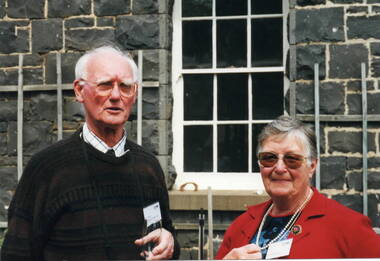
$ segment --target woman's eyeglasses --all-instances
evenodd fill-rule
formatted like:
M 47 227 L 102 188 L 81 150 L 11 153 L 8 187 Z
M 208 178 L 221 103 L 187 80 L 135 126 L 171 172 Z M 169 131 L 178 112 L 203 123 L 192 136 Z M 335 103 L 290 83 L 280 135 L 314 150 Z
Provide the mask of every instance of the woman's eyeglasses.
M 110 81 L 101 82 L 97 83 L 84 80 L 80 82 L 87 83 L 88 83 L 95 86 L 97 93 L 102 96 L 109 96 L 116 84 L 118 87 L 121 95 L 125 97 L 129 97 L 133 96 L 136 92 L 137 85 L 136 83 L 128 84 L 122 82 Z
M 282 159 L 284 163 L 288 168 L 292 169 L 296 169 L 302 166 L 303 162 L 307 159 L 303 156 L 298 154 L 291 153 L 288 153 L 283 155 Z M 278 154 L 270 152 L 260 152 L 258 155 L 258 160 L 260 164 L 264 167 L 272 167 L 278 162 L 279 158 L 280 158 Z

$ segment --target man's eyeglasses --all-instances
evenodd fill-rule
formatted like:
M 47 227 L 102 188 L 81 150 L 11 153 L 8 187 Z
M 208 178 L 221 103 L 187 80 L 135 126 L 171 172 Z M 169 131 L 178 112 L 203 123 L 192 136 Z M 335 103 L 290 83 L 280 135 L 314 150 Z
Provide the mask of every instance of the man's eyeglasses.
M 79 81 L 81 84 L 86 83 L 88 83 L 95 86 L 97 93 L 102 96 L 109 96 L 116 84 L 118 87 L 121 95 L 125 97 L 130 97 L 134 95 L 136 93 L 137 85 L 136 83 L 128 84 L 122 82 L 110 81 L 106 81 L 97 83 L 84 80 Z
M 282 159 L 284 163 L 288 168 L 292 169 L 296 169 L 302 166 L 303 162 L 307 159 L 303 156 L 298 154 L 291 153 L 288 153 L 283 155 Z M 260 152 L 258 155 L 258 160 L 260 164 L 264 167 L 272 167 L 278 162 L 279 158 L 280 158 L 278 154 L 270 152 Z

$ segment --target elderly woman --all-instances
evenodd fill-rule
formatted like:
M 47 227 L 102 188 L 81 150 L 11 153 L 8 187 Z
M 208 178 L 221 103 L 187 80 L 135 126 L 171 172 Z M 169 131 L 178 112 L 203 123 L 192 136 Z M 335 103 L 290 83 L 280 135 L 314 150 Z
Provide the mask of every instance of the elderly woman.
M 224 235 L 224 239 L 216 257 L 218 259 L 305 258 L 353 258 L 380 257 L 380 237 L 372 229 L 370 220 L 365 216 L 325 197 L 309 184 L 317 165 L 316 140 L 312 130 L 298 121 L 286 116 L 282 116 L 265 127 L 259 137 L 258 156 L 261 174 L 265 189 L 271 199 L 266 202 L 251 207 L 234 221 Z

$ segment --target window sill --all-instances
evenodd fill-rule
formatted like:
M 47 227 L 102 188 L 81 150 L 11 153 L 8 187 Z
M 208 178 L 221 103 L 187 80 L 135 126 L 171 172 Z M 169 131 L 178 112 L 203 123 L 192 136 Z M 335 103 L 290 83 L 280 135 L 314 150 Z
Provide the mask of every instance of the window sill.
M 264 193 L 259 195 L 257 192 L 250 191 L 222 190 L 213 190 L 212 192 L 213 203 L 212 201 L 213 210 L 224 211 L 242 211 L 246 210 L 248 206 L 253 205 L 260 203 L 269 199 L 268 195 Z M 198 210 L 202 208 L 207 210 L 208 196 L 208 190 L 189 191 L 185 191 L 173 190 L 169 191 L 170 207 L 171 210 Z

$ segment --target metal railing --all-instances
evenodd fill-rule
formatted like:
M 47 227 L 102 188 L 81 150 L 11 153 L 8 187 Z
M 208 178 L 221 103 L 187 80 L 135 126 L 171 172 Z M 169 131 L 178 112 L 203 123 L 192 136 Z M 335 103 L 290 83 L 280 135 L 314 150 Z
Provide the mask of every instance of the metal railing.
M 319 91 L 320 87 L 319 80 L 319 64 L 315 63 L 314 66 L 314 114 L 296 114 L 296 96 L 295 83 L 290 84 L 290 112 L 291 116 L 303 121 L 314 122 L 317 140 L 318 158 L 320 155 L 320 122 L 362 122 L 362 164 L 363 174 L 362 178 L 363 184 L 363 214 L 368 216 L 368 160 L 367 156 L 368 150 L 368 122 L 380 122 L 380 115 L 367 115 L 367 95 L 366 72 L 366 67 L 364 63 L 361 64 L 361 86 L 362 108 L 362 115 L 321 115 L 319 110 L 320 106 L 319 102 L 320 98 Z M 320 189 L 321 183 L 320 168 L 319 163 L 316 172 L 315 184 L 317 189 Z
M 23 117 L 24 103 L 24 91 L 57 91 L 57 140 L 61 140 L 63 135 L 63 96 L 62 94 L 63 90 L 72 90 L 73 88 L 72 84 L 62 84 L 62 74 L 61 53 L 56 53 L 56 65 L 57 69 L 56 73 L 57 77 L 57 84 L 24 85 L 23 80 L 23 55 L 19 54 L 18 77 L 18 86 L 10 85 L 0 87 L 0 92 L 17 92 L 17 170 L 18 180 L 21 176 L 23 171 L 23 125 L 24 121 Z M 143 88 L 138 88 L 137 107 L 137 143 L 141 145 L 142 141 L 142 115 L 143 111 L 142 106 L 142 102 Z M 138 64 L 140 79 L 142 79 L 143 65 L 143 53 L 140 49 L 138 52 Z M 159 87 L 159 81 L 147 81 L 142 82 L 141 87 Z
M 368 163 L 367 154 L 368 150 L 367 125 L 368 121 L 380 122 L 380 115 L 367 115 L 367 101 L 366 78 L 366 70 L 364 62 L 361 66 L 362 115 L 321 115 L 319 111 L 319 64 L 314 64 L 314 114 L 296 114 L 296 98 L 295 83 L 291 83 L 290 88 L 290 115 L 304 121 L 313 121 L 315 124 L 315 129 L 317 140 L 318 156 L 320 156 L 320 122 L 330 122 L 334 121 L 345 122 L 362 122 L 363 134 L 362 142 L 363 156 L 363 214 L 368 215 Z M 23 55 L 19 54 L 18 82 L 18 86 L 1 86 L 0 92 L 17 92 L 17 165 L 18 179 L 21 177 L 23 169 L 23 102 L 23 95 L 25 91 L 57 91 L 57 140 L 62 139 L 63 131 L 62 114 L 63 116 L 63 99 L 62 90 L 72 90 L 72 84 L 62 84 L 62 73 L 61 54 L 57 52 L 57 57 L 56 61 L 57 65 L 57 84 L 29 85 L 23 85 Z M 143 88 L 139 88 L 137 102 L 137 143 L 142 144 L 142 102 Z M 138 51 L 138 64 L 140 79 L 142 79 L 143 65 L 143 55 L 142 51 Z M 147 81 L 142 83 L 142 87 L 159 87 L 159 81 Z M 316 187 L 320 190 L 320 167 L 318 163 L 316 174 Z

